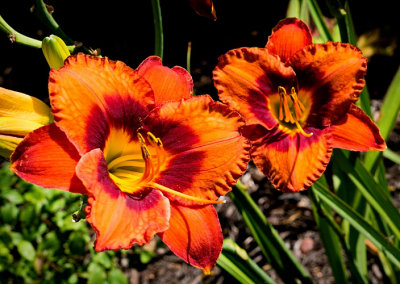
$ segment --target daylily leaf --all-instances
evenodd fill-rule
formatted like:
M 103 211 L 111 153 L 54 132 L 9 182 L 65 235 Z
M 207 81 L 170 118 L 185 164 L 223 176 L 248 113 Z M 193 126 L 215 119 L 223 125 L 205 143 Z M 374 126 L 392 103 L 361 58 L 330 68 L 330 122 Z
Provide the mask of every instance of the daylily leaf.
M 315 220 L 318 226 L 320 235 L 324 245 L 330 264 L 333 274 L 337 283 L 348 283 L 348 279 L 345 266 L 343 257 L 341 251 L 339 236 L 336 235 L 335 232 L 330 223 L 327 219 L 329 214 L 329 218 L 333 219 L 331 211 L 325 203 L 317 199 L 311 189 L 309 192 L 312 202 L 312 207 Z M 324 213 L 325 215 L 321 214 Z
M 395 163 L 400 164 L 400 155 L 393 151 L 388 148 L 389 149 L 386 149 L 383 153 L 383 157 L 384 157 L 390 160 Z
M 259 246 L 264 255 L 282 279 L 284 281 L 292 282 L 297 278 L 301 280 L 304 283 L 311 283 L 310 277 L 302 265 L 298 261 L 292 253 L 286 246 L 281 238 L 274 228 L 267 221 L 264 215 L 250 196 L 246 191 L 244 185 L 239 182 L 237 184 L 229 194 L 242 216 L 246 224 Z M 290 270 L 290 275 L 286 272 Z
M 396 267 L 400 268 L 400 250 L 397 248 L 389 241 L 379 232 L 377 231 L 369 224 L 355 211 L 348 205 L 330 191 L 317 180 L 313 188 L 319 197 L 330 206 L 343 218 L 349 221 L 352 226 L 353 226 L 368 238 L 378 249 L 382 250 L 393 263 Z
M 380 118 L 377 123 L 378 126 L 381 132 L 381 136 L 386 140 L 393 128 L 396 122 L 397 117 L 400 109 L 400 95 L 399 97 L 400 89 L 400 67 L 396 73 L 392 81 L 384 98 L 380 113 Z M 365 158 L 365 165 L 368 170 L 374 168 L 376 161 L 381 154 L 378 152 L 367 152 Z
M 365 168 L 357 158 L 354 165 L 349 164 L 348 160 L 343 155 L 341 151 L 337 151 L 334 156 L 334 158 L 343 168 L 348 174 L 353 183 L 354 183 L 374 209 L 378 212 L 390 227 L 395 235 L 400 239 L 400 214 L 397 208 L 393 204 L 391 200 L 384 192 L 385 191 L 380 185 L 376 183 L 373 177 Z
M 328 28 L 322 15 L 323 15 L 316 0 L 304 0 L 307 1 L 308 7 L 312 18 L 323 41 L 323 42 L 332 41 L 333 41 L 332 35 L 330 33 Z
M 234 277 L 241 283 L 275 283 L 259 266 L 250 259 L 245 250 L 238 246 L 235 242 L 230 239 L 225 239 L 224 242 L 222 251 L 217 263 L 223 269 Z

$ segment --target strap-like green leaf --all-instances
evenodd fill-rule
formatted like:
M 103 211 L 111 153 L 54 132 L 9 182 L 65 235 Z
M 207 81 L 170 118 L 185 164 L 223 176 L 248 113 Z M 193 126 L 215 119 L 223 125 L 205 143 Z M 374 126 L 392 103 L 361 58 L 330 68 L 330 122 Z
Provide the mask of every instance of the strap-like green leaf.
M 230 239 L 225 239 L 223 244 L 223 248 L 220 256 L 217 262 L 218 265 L 234 277 L 241 283 L 255 283 L 275 283 L 255 262 L 250 259 L 245 250 L 238 246 L 235 242 Z
M 361 192 L 368 202 L 380 215 L 390 227 L 397 238 L 400 238 L 400 214 L 397 208 L 395 207 L 390 198 L 385 192 L 381 185 L 377 184 L 374 178 L 357 158 L 354 165 L 350 164 L 348 160 L 344 156 L 341 151 L 336 151 L 334 157 L 334 161 L 341 165 L 342 169 L 347 173 L 349 177 Z
M 339 198 L 328 189 L 319 182 L 318 181 L 314 184 L 313 188 L 319 197 L 325 202 L 343 218 L 349 221 L 351 225 L 361 232 L 363 234 L 379 249 L 388 257 L 396 267 L 400 267 L 400 250 L 391 244 L 381 233 L 377 231 L 368 223 L 355 211 L 348 205 Z
M 399 113 L 400 107 L 400 66 L 392 81 L 384 98 L 380 113 L 380 118 L 377 123 L 381 133 L 382 137 L 386 140 L 393 128 L 396 122 Z M 373 151 L 375 152 L 368 152 L 365 157 L 365 165 L 367 169 L 373 169 L 375 166 L 375 164 L 381 153 Z
M 287 248 L 277 232 L 267 221 L 263 214 L 247 192 L 245 186 L 239 182 L 237 184 L 230 193 L 230 196 L 241 214 L 246 224 L 264 255 L 285 283 L 292 283 L 296 282 L 296 278 L 302 281 L 302 283 L 311 283 L 311 278 L 304 268 L 298 261 L 289 249 Z

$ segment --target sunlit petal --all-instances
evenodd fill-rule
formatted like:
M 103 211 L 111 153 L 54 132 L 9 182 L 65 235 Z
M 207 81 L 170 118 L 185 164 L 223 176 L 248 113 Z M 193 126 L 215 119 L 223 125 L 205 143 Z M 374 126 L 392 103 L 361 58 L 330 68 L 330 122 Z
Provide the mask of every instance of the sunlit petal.
M 156 233 L 164 231 L 168 228 L 170 213 L 170 205 L 168 200 L 158 190 L 149 190 L 137 195 L 130 195 L 121 191 L 110 178 L 108 174 L 106 162 L 100 149 L 95 149 L 84 155 L 77 166 L 77 174 L 87 188 L 89 193 L 87 219 L 96 232 L 97 237 L 94 248 L 98 251 L 109 249 L 115 250 L 120 249 L 128 249 L 132 247 L 134 243 L 142 245 L 149 242 Z
M 185 101 L 167 104 L 152 112 L 144 122 L 144 129 L 148 130 L 161 139 L 167 157 L 164 166 L 156 179 L 157 183 L 187 194 L 204 198 L 214 200 L 230 191 L 231 187 L 246 169 L 249 158 L 250 143 L 237 130 L 245 124 L 239 114 L 221 103 L 213 102 L 209 96 L 198 96 Z M 171 199 L 178 199 L 182 202 L 187 202 L 180 198 L 166 194 Z
M 160 238 L 166 243 L 173 252 L 188 263 L 194 266 L 201 268 L 205 273 L 209 273 L 211 269 L 216 263 L 222 248 L 223 237 L 217 214 L 213 206 L 209 205 L 201 207 L 191 207 L 179 206 L 171 203 L 171 212 L 170 225 L 169 229 L 159 234 Z
M 295 71 L 298 79 L 299 84 L 300 96 L 302 92 L 311 94 L 313 100 L 308 121 L 313 124 L 326 126 L 339 119 L 346 113 L 351 103 L 357 101 L 362 90 L 365 84 L 364 77 L 366 73 L 367 59 L 363 57 L 361 51 L 355 47 L 349 44 L 329 42 L 325 44 L 317 44 L 308 46 L 294 55 L 289 62 Z
M 310 31 L 307 25 L 303 22 L 295 18 L 288 18 L 280 21 L 274 28 L 271 35 L 268 39 L 266 47 L 269 53 L 273 54 L 278 55 L 283 62 L 286 62 L 290 57 L 303 48 L 308 45 L 312 44 L 312 36 Z
M 381 136 L 378 128 L 372 120 L 358 107 L 352 104 L 349 111 L 344 118 L 337 122 L 331 127 L 333 147 L 357 151 L 385 150 L 386 146 L 385 142 Z
M 256 124 L 263 125 L 266 129 L 270 129 L 277 125 L 278 121 L 272 116 L 269 106 L 268 96 L 278 92 L 278 86 L 292 85 L 295 81 L 295 74 L 290 67 L 285 67 L 278 57 L 272 55 L 262 48 L 242 48 L 232 50 L 219 58 L 219 62 L 213 73 L 213 80 L 219 96 L 221 100 L 241 113 L 245 117 L 247 125 Z
M 330 159 L 332 151 L 332 146 L 330 140 L 330 135 L 327 130 L 309 129 L 305 130 L 314 134 L 310 137 L 306 137 L 300 134 L 291 136 L 282 134 L 279 130 L 270 133 L 265 137 L 254 142 L 254 146 L 252 154 L 253 159 L 256 165 L 270 180 L 276 189 L 286 192 L 298 192 L 306 189 L 322 175 Z
M 36 130 L 27 135 L 23 141 L 19 145 L 11 157 L 11 170 L 18 174 L 19 176 L 28 181 L 47 188 L 55 188 L 68 191 L 86 194 L 87 192 L 75 174 L 75 168 L 80 156 L 75 148 L 69 141 L 64 133 L 54 124 L 50 124 Z
M 141 63 L 141 65 L 137 68 L 138 74 L 146 79 L 150 84 L 153 90 L 156 104 L 159 104 L 170 101 L 178 101 L 182 99 L 186 99 L 192 97 L 193 85 L 193 81 L 191 76 L 184 68 L 177 66 L 170 68 L 163 66 L 160 58 L 156 56 L 150 56 Z
M 49 85 L 50 99 L 56 124 L 64 130 L 77 148 L 79 152 L 83 154 L 95 148 L 102 148 L 109 131 L 110 124 L 115 124 L 120 127 L 125 127 L 137 130 L 141 119 L 147 115 L 148 110 L 154 106 L 154 96 L 149 84 L 133 70 L 120 61 L 112 61 L 105 58 L 94 57 L 81 54 L 67 59 L 64 67 L 57 70 L 52 70 L 50 74 Z

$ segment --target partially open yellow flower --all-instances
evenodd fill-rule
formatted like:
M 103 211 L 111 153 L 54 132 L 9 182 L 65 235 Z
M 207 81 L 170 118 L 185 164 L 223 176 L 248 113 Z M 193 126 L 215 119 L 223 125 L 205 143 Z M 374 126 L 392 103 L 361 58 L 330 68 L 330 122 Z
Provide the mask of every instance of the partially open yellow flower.
M 52 122 L 53 118 L 50 112 L 50 108 L 40 100 L 25 94 L 6 89 L 0 87 L 0 155 L 8 159 L 16 147 L 22 140 L 25 135 L 38 128 Z

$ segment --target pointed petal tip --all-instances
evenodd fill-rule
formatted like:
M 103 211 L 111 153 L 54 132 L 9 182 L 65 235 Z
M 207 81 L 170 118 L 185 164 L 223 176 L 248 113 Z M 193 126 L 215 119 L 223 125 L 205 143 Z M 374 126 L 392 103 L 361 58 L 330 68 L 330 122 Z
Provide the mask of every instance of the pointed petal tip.
M 211 275 L 211 273 L 212 267 L 204 267 L 206 268 L 201 268 L 203 272 L 203 274 L 207 276 Z
M 273 28 L 272 33 L 268 38 L 268 41 L 265 47 L 266 47 L 271 54 L 274 54 L 279 56 L 284 63 L 293 55 L 298 51 L 307 46 L 312 44 L 312 36 L 310 30 L 306 24 L 302 21 L 296 18 L 287 18 L 282 20 Z
M 187 263 L 195 267 L 202 269 L 205 274 L 210 274 L 212 269 L 216 264 L 218 258 L 222 250 L 223 239 L 222 232 L 218 217 L 215 208 L 211 205 L 195 207 L 178 206 L 171 202 L 171 212 L 170 227 L 165 232 L 158 234 L 165 244 L 170 248 L 173 253 L 182 259 Z M 203 227 L 198 225 L 203 223 Z
M 192 96 L 193 88 L 193 79 L 189 72 L 185 69 L 179 66 L 171 68 L 163 66 L 161 58 L 157 56 L 150 56 L 143 61 L 136 70 L 140 76 L 147 80 L 153 90 L 156 104 L 159 105 L 169 101 L 178 101 L 182 99 L 187 99 Z
M 369 116 L 365 114 L 363 110 L 352 103 L 347 113 L 343 118 L 332 125 L 331 129 L 333 148 L 340 148 L 355 151 L 382 151 L 387 148 L 386 144 L 380 133 L 379 129 Z

